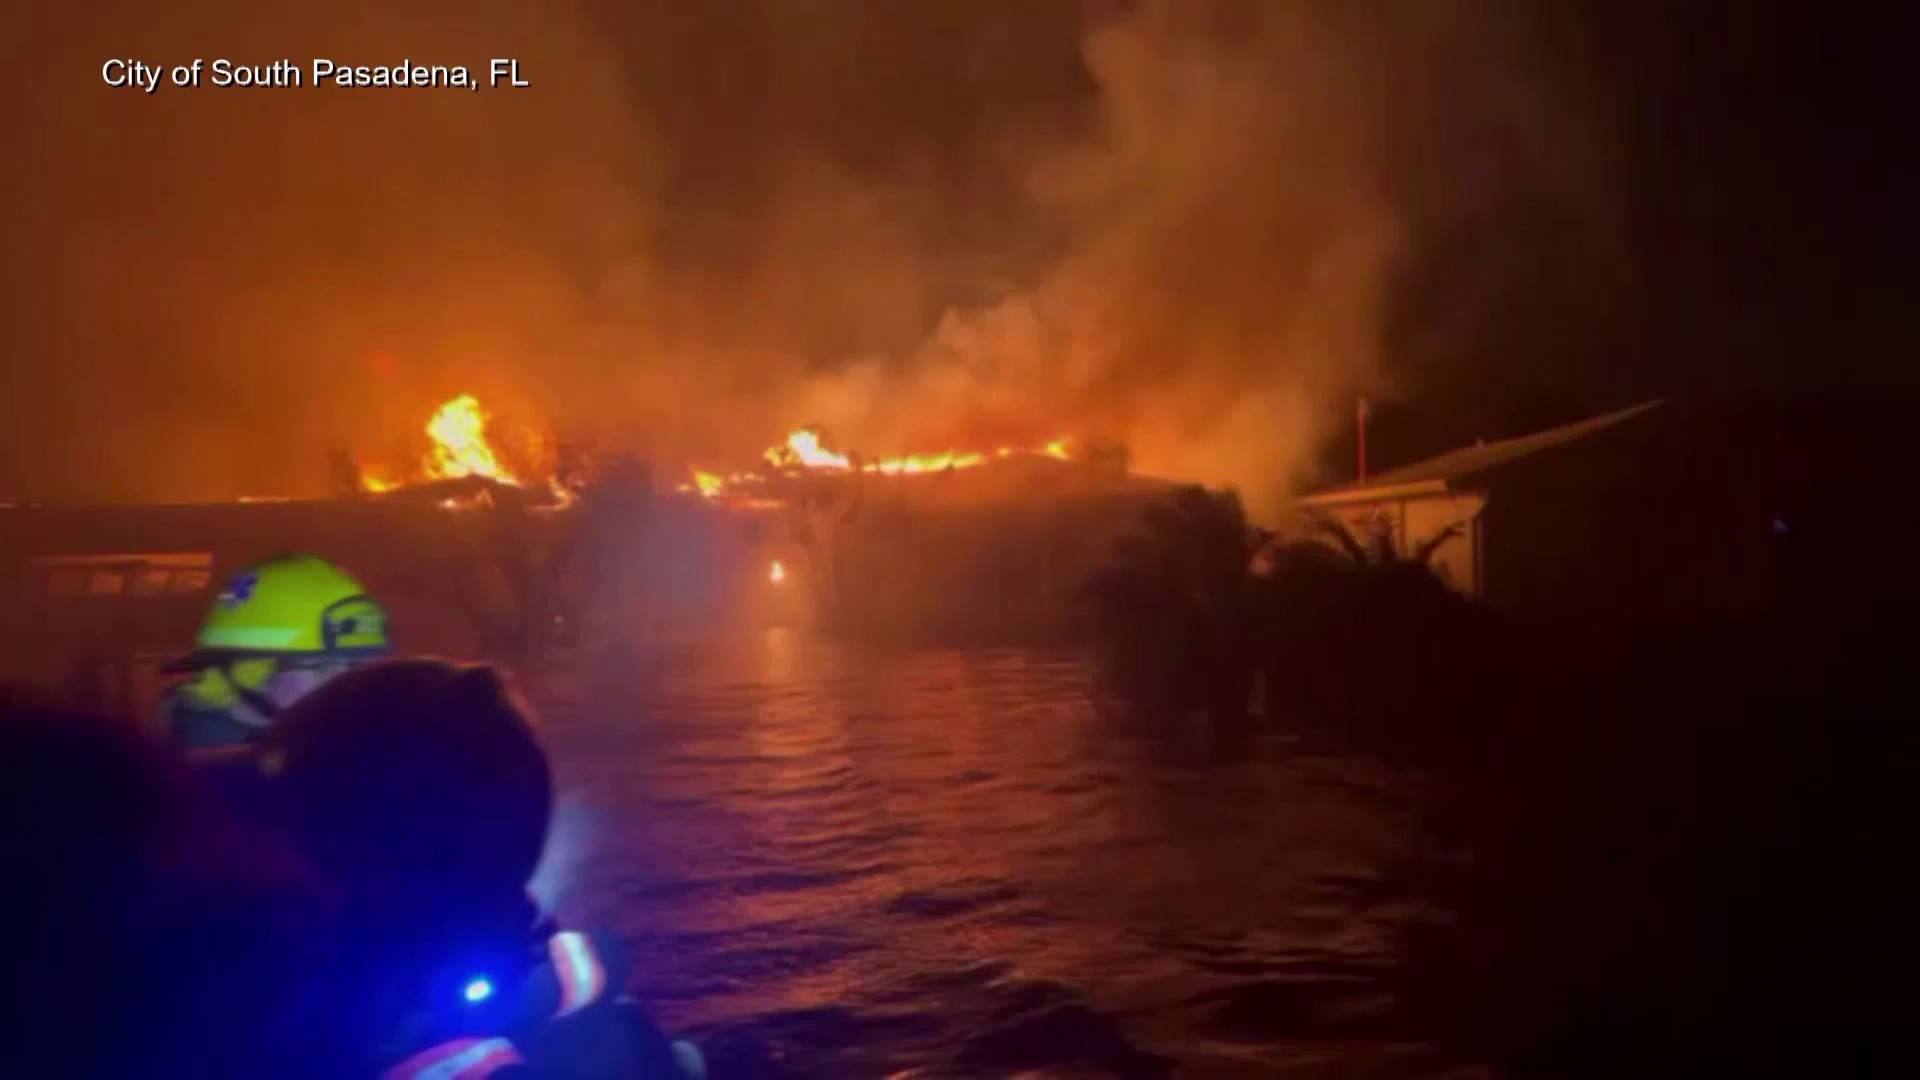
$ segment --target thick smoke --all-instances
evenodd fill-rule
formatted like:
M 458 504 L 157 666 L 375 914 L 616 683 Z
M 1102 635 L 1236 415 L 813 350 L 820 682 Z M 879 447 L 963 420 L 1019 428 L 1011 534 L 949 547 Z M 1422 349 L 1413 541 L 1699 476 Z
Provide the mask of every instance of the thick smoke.
M 1098 108 L 1085 135 L 1037 153 L 1028 180 L 1035 210 L 1065 223 L 1060 255 L 1031 281 L 1011 286 L 997 302 L 951 309 L 905 364 L 883 356 L 812 381 L 808 403 L 881 443 L 898 442 L 943 421 L 964 430 L 1065 431 L 1124 439 L 1142 471 L 1236 485 L 1265 507 L 1311 472 L 1316 450 L 1356 396 L 1401 390 L 1383 346 L 1390 302 L 1428 235 L 1510 198 L 1546 202 L 1576 220 L 1598 225 L 1603 206 L 1589 146 L 1566 128 L 1566 116 L 1515 25 L 1490 18 L 1486 4 L 1369 5 L 1340 17 L 1334 5 L 1165 1 L 1094 25 L 1083 43 Z M 1408 355 L 1499 307 L 1502 282 L 1485 281 L 1472 311 L 1399 335 Z
M 1379 300 L 1401 236 L 1370 137 L 1376 133 L 1348 47 L 1301 8 L 1229 25 L 1194 19 L 1195 7 L 1167 4 L 1104 24 L 1086 37 L 1085 56 L 1097 87 L 1099 110 L 1087 137 L 1041 153 L 1029 178 L 1039 209 L 1063 218 L 1069 235 L 1060 256 L 1035 279 L 985 306 L 949 310 L 905 365 L 882 359 L 814 381 L 823 412 L 851 409 L 848 427 L 879 427 L 878 439 L 905 439 L 925 420 L 1042 433 L 1050 427 L 1125 439 L 1141 469 L 1169 476 L 1271 486 L 1309 460 L 1330 402 L 1378 383 Z
M 1260 501 L 1299 478 L 1354 394 L 1388 392 L 1422 335 L 1387 337 L 1388 306 L 1430 234 L 1517 195 L 1591 213 L 1597 176 L 1526 28 L 1483 5 L 1171 0 L 1129 6 L 928 0 L 913 5 L 831 0 L 748 0 L 712 5 L 335 4 L 288 17 L 226 2 L 186 15 L 130 5 L 32 13 L 7 67 L 28 124 L 2 175 L 19 224 L 9 244 L 4 492 L 155 497 L 317 490 L 335 444 L 375 458 L 406 454 L 435 402 L 467 390 L 509 415 L 678 460 L 752 455 L 796 424 L 821 423 L 842 443 L 880 453 L 1078 435 L 1124 438 L 1142 471 L 1238 484 Z M 115 54 L 173 64 L 201 57 L 468 64 L 516 56 L 534 86 L 522 91 L 162 88 L 151 96 L 100 85 L 100 62 Z

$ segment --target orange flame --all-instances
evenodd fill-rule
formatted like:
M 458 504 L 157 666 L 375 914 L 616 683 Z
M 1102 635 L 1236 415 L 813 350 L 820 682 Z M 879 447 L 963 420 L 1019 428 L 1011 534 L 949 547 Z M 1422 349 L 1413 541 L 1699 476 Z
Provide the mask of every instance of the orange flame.
M 769 463 L 780 468 L 799 467 L 841 470 L 849 468 L 851 463 L 847 456 L 826 449 L 818 432 L 810 429 L 800 429 L 791 433 L 783 445 L 767 450 L 764 456 Z
M 363 489 L 371 493 L 380 493 L 392 490 L 397 486 L 386 474 L 378 470 L 372 470 L 362 467 L 360 475 L 360 482 Z
M 786 577 L 786 573 L 781 562 L 775 559 L 770 565 L 768 577 L 770 582 L 778 584 L 784 581 Z
M 998 460 L 1022 456 L 1042 456 L 1062 460 L 1069 459 L 1067 438 L 1053 439 L 1038 449 L 1000 447 L 991 452 L 953 450 L 939 453 L 906 455 L 861 462 L 857 471 L 887 476 L 926 474 L 974 467 Z M 828 447 L 820 431 L 806 427 L 790 433 L 783 443 L 766 451 L 762 458 L 777 471 L 850 471 L 856 467 L 851 456 Z M 734 488 L 765 482 L 766 477 L 753 472 L 738 472 L 724 475 L 694 468 L 690 481 L 679 485 L 678 490 L 737 507 L 763 508 L 780 504 L 776 501 L 759 498 L 743 499 Z
M 443 403 L 434 413 L 424 429 L 432 443 L 415 479 L 434 480 L 480 477 L 505 485 L 524 486 L 519 477 L 504 465 L 488 440 L 487 431 L 491 419 L 473 394 L 461 394 Z M 392 491 L 414 481 L 399 479 L 385 470 L 361 467 L 360 484 L 365 492 L 376 494 Z M 565 507 L 573 502 L 574 494 L 556 478 L 547 481 L 546 486 L 552 498 L 549 508 Z
M 518 478 L 500 464 L 486 437 L 487 416 L 474 396 L 464 394 L 447 401 L 435 413 L 424 429 L 434 444 L 427 470 L 429 476 L 438 479 L 478 476 L 509 484 L 519 484 Z

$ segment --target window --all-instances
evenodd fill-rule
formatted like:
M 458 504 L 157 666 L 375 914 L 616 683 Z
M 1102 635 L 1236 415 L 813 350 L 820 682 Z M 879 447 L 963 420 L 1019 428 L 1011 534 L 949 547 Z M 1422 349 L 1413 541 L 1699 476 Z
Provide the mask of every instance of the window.
M 62 554 L 38 557 L 33 560 L 44 594 L 57 599 L 88 597 L 149 599 L 193 595 L 207 589 L 212 569 L 212 554 L 203 552 L 162 552 L 158 553 Z
M 134 572 L 132 594 L 139 597 L 154 597 L 164 595 L 167 591 L 172 571 L 164 567 L 143 567 Z
M 60 567 L 49 572 L 46 579 L 46 591 L 48 595 L 59 598 L 65 598 L 77 596 L 83 592 L 86 580 L 85 570 L 75 567 Z

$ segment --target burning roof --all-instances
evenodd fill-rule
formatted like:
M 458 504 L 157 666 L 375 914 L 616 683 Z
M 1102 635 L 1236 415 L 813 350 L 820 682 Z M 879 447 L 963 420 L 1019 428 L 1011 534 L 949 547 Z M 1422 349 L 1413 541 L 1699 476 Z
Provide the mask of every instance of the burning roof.
M 764 452 L 755 467 L 727 471 L 693 467 L 677 490 L 721 509 L 764 510 L 785 506 L 813 482 L 872 477 L 902 482 L 902 490 L 920 487 L 905 481 L 966 475 L 980 482 L 957 483 L 940 479 L 940 492 L 967 502 L 991 500 L 1015 493 L 1032 494 L 1097 487 L 1096 478 L 1128 478 L 1124 466 L 1104 467 L 1099 446 L 1085 452 L 1066 436 L 1027 446 L 1003 445 L 982 449 L 954 449 L 872 458 L 835 448 L 821 430 L 801 427 Z M 565 506 L 573 494 L 559 479 L 531 479 L 545 463 L 502 452 L 491 439 L 494 421 L 475 396 L 463 393 L 441 404 L 423 428 L 430 446 L 410 474 L 359 466 L 354 480 L 361 491 L 385 498 L 413 496 L 429 498 L 451 508 L 484 500 L 501 491 L 520 493 L 533 505 Z
M 377 469 L 359 469 L 358 482 L 361 489 L 371 494 L 385 495 L 413 489 L 430 489 L 441 494 L 443 505 L 458 506 L 477 499 L 490 497 L 492 490 L 503 488 L 523 490 L 536 502 L 564 506 L 572 496 L 558 480 L 550 479 L 541 484 L 530 484 L 505 464 L 489 439 L 491 418 L 474 395 L 461 394 L 440 405 L 423 428 L 431 445 L 415 476 L 399 482 L 391 474 Z
M 938 475 L 977 469 L 997 463 L 1025 460 L 1071 461 L 1070 440 L 1062 437 L 1034 447 L 999 446 L 989 450 L 952 450 L 867 459 L 831 448 L 820 430 L 805 427 L 791 432 L 784 442 L 765 451 L 762 467 L 725 473 L 693 468 L 689 479 L 677 489 L 727 507 L 758 510 L 784 504 L 783 492 L 794 480 L 831 475 L 902 477 Z

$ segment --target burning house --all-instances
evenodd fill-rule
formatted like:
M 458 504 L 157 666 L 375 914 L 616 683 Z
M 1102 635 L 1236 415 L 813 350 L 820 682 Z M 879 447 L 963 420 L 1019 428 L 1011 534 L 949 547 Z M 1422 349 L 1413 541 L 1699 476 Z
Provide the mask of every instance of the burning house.
M 191 505 L 19 506 L 0 509 L 0 588 L 10 601 L 0 622 L 1 677 L 43 682 L 85 656 L 111 658 L 119 683 L 106 696 L 139 700 L 149 694 L 159 659 L 182 650 L 220 582 L 240 568 L 277 551 L 312 550 L 349 567 L 388 607 L 411 648 L 459 655 L 514 653 L 539 648 L 553 631 L 560 600 L 554 585 L 568 545 L 566 507 L 573 496 L 556 484 L 525 484 L 502 466 L 484 439 L 485 416 L 470 396 L 448 402 L 427 426 L 434 448 L 416 475 L 401 483 L 335 465 L 335 497 L 316 499 L 252 499 Z
M 874 458 L 836 451 L 818 430 L 802 429 L 768 452 L 754 470 L 724 473 L 696 470 L 680 491 L 751 520 L 749 531 L 761 555 L 764 618 L 811 625 L 856 637 L 892 640 L 998 640 L 1052 638 L 1065 632 L 1076 592 L 1089 571 L 1109 554 L 1114 537 L 1134 526 L 1144 503 L 1172 485 L 1128 474 L 1122 459 L 1110 453 L 1077 454 L 1066 438 L 1038 445 Z
M 496 450 L 478 400 L 463 395 L 445 403 L 424 427 L 431 446 L 415 470 L 381 470 L 335 454 L 332 497 L 184 505 L 11 507 L 0 510 L 0 569 L 11 604 L 0 640 L 12 668 L 0 677 L 44 677 L 83 655 L 117 656 L 126 682 L 114 694 L 142 698 L 159 660 L 183 648 L 220 580 L 255 560 L 280 551 L 309 550 L 348 566 L 391 610 L 396 633 L 409 649 L 462 656 L 532 654 L 575 631 L 655 642 L 745 625 L 785 624 L 891 639 L 1048 637 L 1063 630 L 1079 583 L 1166 484 L 1133 476 L 1113 454 L 1076 454 L 1065 439 L 1038 445 L 869 459 L 835 450 L 818 431 L 797 430 L 749 470 L 691 471 L 685 483 L 663 490 L 637 462 L 610 457 L 585 470 L 530 467 Z

